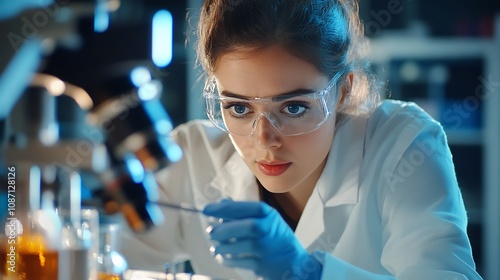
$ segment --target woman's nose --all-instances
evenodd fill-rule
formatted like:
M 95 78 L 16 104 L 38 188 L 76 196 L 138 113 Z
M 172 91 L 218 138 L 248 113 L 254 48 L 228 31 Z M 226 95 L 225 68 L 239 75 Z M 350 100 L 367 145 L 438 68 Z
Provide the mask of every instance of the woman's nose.
M 256 121 L 254 132 L 253 131 L 253 136 L 256 140 L 259 145 L 265 148 L 276 148 L 280 147 L 282 143 L 281 140 L 282 135 L 271 123 L 268 116 L 261 114 Z

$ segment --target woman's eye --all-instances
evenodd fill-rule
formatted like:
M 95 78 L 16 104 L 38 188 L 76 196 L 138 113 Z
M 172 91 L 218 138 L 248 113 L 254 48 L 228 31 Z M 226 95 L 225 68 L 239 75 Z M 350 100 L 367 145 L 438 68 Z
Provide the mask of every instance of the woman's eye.
M 228 108 L 232 114 L 236 116 L 242 116 L 247 114 L 251 111 L 250 110 L 247 106 L 239 104 L 235 104 L 228 106 L 227 110 Z
M 304 107 L 297 105 L 290 105 L 285 107 L 285 112 L 293 115 L 302 113 L 305 109 Z
M 247 108 L 244 106 L 240 105 L 236 105 L 232 107 L 233 112 L 237 114 L 244 114 L 246 112 Z
M 306 110 L 309 109 L 307 105 L 305 104 L 289 104 L 285 106 L 284 105 L 283 112 L 287 114 L 296 116 L 305 113 Z

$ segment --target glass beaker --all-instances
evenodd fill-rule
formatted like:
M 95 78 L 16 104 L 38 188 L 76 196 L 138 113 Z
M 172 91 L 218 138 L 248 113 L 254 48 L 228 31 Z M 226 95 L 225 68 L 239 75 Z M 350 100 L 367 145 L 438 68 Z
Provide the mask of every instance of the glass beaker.
M 90 232 L 91 236 L 91 244 L 89 250 L 89 261 L 90 277 L 89 279 L 93 280 L 97 280 L 97 259 L 99 252 L 99 214 L 97 209 L 85 208 L 81 210 L 81 217 L 82 227 Z
M 20 217 L 17 221 L 10 224 L 9 236 L 10 240 L 15 240 L 10 248 L 9 264 L 6 271 L 7 279 L 28 279 L 51 280 L 58 279 L 58 264 L 59 248 L 56 240 L 59 240 L 60 232 L 60 222 L 54 212 L 51 213 L 50 210 L 38 210 L 29 212 L 26 217 Z
M 98 280 L 124 280 L 124 274 L 128 267 L 126 259 L 117 251 L 118 231 L 120 227 L 118 223 L 106 223 L 101 223 L 99 230 L 100 232 L 100 248 L 97 262 Z
M 57 279 L 58 275 L 57 271 L 58 267 L 57 256 L 58 258 L 58 252 L 56 244 L 47 239 L 46 234 L 39 230 L 41 223 L 47 224 L 47 220 L 52 219 L 46 217 L 46 213 L 41 210 L 29 212 L 24 218 L 18 214 L 13 218 L 7 218 L 3 219 L 0 238 L 0 258 L 1 264 L 0 275 L 0 279 L 30 279 L 28 277 L 35 275 L 40 275 L 41 279 Z
M 61 248 L 59 254 L 59 277 L 63 280 L 67 279 L 76 280 L 96 280 L 94 260 L 96 260 L 91 252 L 92 248 L 93 235 L 97 234 L 97 232 L 92 232 L 90 224 L 98 223 L 98 215 L 96 210 L 86 209 L 81 209 L 81 180 L 80 176 L 77 172 L 73 171 L 68 173 L 61 172 L 59 175 L 61 186 L 59 193 L 59 207 L 58 212 L 62 222 L 61 243 Z M 94 211 L 94 215 L 88 216 Z
M 53 195 L 49 192 L 45 192 L 42 201 L 42 206 L 40 209 L 40 184 L 41 180 L 40 169 L 36 166 L 20 165 L 17 169 L 17 190 L 15 194 L 16 199 L 13 203 L 13 208 L 9 206 L 8 217 L 4 220 L 2 230 L 4 230 L 8 245 L 3 249 L 8 250 L 6 264 L 4 279 L 25 279 L 54 280 L 58 279 L 58 257 L 61 227 L 61 223 L 55 212 L 53 205 Z
M 97 280 L 97 273 L 96 269 L 99 243 L 98 212 L 96 209 L 82 209 L 79 223 L 75 225 L 69 219 L 67 213 L 58 213 L 61 218 L 63 224 L 61 237 L 62 243 L 59 262 L 60 263 L 59 274 L 62 280 L 66 279 L 77 280 Z

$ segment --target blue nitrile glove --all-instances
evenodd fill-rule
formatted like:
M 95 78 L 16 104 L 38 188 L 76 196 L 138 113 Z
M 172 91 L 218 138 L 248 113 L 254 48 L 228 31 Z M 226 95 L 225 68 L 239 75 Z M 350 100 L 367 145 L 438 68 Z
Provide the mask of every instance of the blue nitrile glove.
M 203 211 L 205 215 L 223 219 L 222 223 L 212 225 L 209 231 L 210 237 L 214 242 L 213 253 L 220 256 L 224 265 L 235 267 L 251 269 L 257 274 L 267 279 L 279 280 L 284 279 L 321 279 L 322 266 L 317 259 L 311 256 L 299 242 L 290 228 L 275 209 L 262 202 L 239 202 L 228 200 L 222 200 L 221 202 L 211 204 L 205 207 Z

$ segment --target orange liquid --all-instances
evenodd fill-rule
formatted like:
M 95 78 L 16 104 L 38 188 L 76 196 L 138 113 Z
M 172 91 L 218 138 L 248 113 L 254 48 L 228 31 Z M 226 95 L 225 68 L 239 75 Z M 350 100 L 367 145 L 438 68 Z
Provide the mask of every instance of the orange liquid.
M 28 280 L 58 280 L 58 251 L 47 248 L 44 238 L 40 235 L 25 235 L 17 237 L 16 254 L 17 252 L 16 261 L 16 271 L 17 279 Z M 9 276 L 13 273 L 7 271 Z
M 5 249 L 5 246 L 3 242 L 5 240 L 0 240 L 0 277 L 4 277 L 6 275 L 7 259 L 7 253 Z M 0 279 L 4 279 L 2 278 L 0 278 Z
M 21 252 L 18 254 L 19 258 L 17 262 L 19 279 L 30 280 L 58 280 L 58 251 L 49 251 L 45 252 L 41 251 L 39 252 Z
M 103 272 L 98 272 L 97 280 L 120 280 L 124 279 L 119 275 L 115 274 L 110 274 Z

